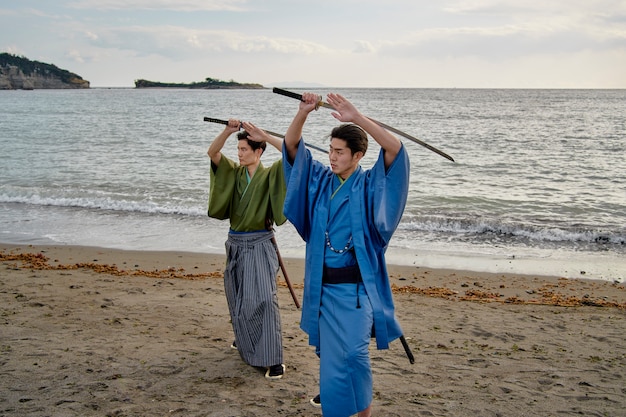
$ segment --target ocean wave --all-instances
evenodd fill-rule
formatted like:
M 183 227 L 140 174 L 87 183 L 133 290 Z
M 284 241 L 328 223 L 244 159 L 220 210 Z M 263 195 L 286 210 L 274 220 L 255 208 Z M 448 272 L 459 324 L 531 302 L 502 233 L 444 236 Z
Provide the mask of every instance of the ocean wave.
M 569 225 L 561 225 L 561 227 L 554 227 L 554 225 L 545 225 L 506 221 L 499 219 L 471 218 L 453 219 L 442 216 L 428 216 L 413 219 L 401 224 L 399 228 L 409 231 L 416 231 L 434 233 L 444 233 L 476 239 L 499 239 L 506 238 L 510 240 L 522 240 L 559 243 L 564 242 L 583 243 L 603 245 L 626 245 L 626 230 L 603 230 L 598 228 Z
M 501 240 L 562 243 L 582 243 L 598 245 L 626 245 L 626 230 L 609 230 L 604 227 L 561 224 L 555 226 L 554 222 L 543 224 L 538 221 L 514 221 L 497 218 L 489 218 L 477 216 L 464 216 L 460 218 L 458 214 L 454 216 L 435 215 L 417 216 L 405 216 L 398 229 L 410 233 L 420 232 L 434 234 L 448 234 L 460 240 Z M 206 206 L 200 199 L 183 201 L 178 199 L 169 199 L 161 197 L 161 201 L 155 201 L 153 197 L 143 198 L 129 195 L 124 197 L 107 195 L 71 196 L 46 196 L 38 193 L 15 195 L 0 192 L 0 203 L 11 203 L 38 206 L 47 206 L 104 210 L 118 212 L 190 216 L 206 216 Z
M 206 208 L 201 206 L 187 205 L 181 202 L 172 202 L 163 204 L 148 200 L 117 199 L 110 197 L 69 197 L 43 196 L 38 194 L 13 196 L 6 194 L 0 194 L 0 203 L 8 203 L 27 204 L 37 206 L 47 206 L 107 210 L 121 212 L 128 212 L 152 214 L 163 214 L 197 216 L 206 216 Z

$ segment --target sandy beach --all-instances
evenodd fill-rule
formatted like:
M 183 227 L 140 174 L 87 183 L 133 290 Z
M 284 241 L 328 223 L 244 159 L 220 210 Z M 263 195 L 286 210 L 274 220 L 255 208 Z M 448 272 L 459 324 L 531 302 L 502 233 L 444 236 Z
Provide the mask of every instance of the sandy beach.
M 212 254 L 130 251 L 85 247 L 9 245 L 0 245 L 0 416 L 212 416 L 217 417 L 318 416 L 322 413 L 308 402 L 318 391 L 317 359 L 299 325 L 300 316 L 281 272 L 278 279 L 285 352 L 286 375 L 280 381 L 265 380 L 262 370 L 247 366 L 230 346 L 233 338 L 222 282 L 224 256 Z M 531 275 L 496 274 L 390 265 L 396 309 L 415 362 L 411 365 L 399 340 L 387 350 L 370 349 L 374 376 L 374 416 L 626 416 L 626 288 L 623 283 Z M 303 260 L 283 259 L 298 300 L 302 297 Z

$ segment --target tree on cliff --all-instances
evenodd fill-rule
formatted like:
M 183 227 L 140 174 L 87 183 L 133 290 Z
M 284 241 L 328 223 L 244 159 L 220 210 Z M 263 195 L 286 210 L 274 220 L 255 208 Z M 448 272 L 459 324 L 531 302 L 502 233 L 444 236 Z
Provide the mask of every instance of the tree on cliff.
M 67 70 L 61 69 L 54 65 L 30 60 L 24 57 L 6 53 L 0 53 L 0 76 L 4 73 L 8 73 L 10 69 L 15 69 L 25 77 L 32 78 L 51 78 L 59 80 L 62 83 L 72 87 L 84 88 L 89 86 L 89 82 L 85 80 L 80 76 Z

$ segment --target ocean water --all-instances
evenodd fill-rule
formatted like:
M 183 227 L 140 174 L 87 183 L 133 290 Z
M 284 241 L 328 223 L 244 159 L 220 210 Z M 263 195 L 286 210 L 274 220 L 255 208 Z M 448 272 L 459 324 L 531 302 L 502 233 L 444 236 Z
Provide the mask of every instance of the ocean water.
M 455 163 L 403 138 L 411 159 L 410 192 L 405 214 L 387 252 L 389 262 L 413 265 L 494 272 L 514 272 L 621 281 L 626 280 L 626 90 L 374 89 L 333 89 L 351 99 L 364 114 L 413 135 L 453 156 Z M 206 217 L 209 184 L 207 147 L 224 126 L 203 121 L 203 117 L 246 119 L 268 130 L 284 133 L 297 109 L 298 101 L 263 90 L 106 89 L 72 90 L 0 91 L 0 243 L 82 245 L 129 249 L 222 253 L 229 224 Z M 312 113 L 304 133 L 306 141 L 326 149 L 330 130 L 338 123 L 327 108 Z M 277 228 L 277 238 L 283 257 L 304 257 L 304 244 L 290 224 Z M 369 168 L 378 154 L 378 146 L 372 141 L 362 167 Z M 271 147 L 261 159 L 267 165 L 281 156 Z M 236 159 L 235 137 L 224 147 L 224 154 Z M 314 157 L 327 162 L 326 154 L 313 150 Z

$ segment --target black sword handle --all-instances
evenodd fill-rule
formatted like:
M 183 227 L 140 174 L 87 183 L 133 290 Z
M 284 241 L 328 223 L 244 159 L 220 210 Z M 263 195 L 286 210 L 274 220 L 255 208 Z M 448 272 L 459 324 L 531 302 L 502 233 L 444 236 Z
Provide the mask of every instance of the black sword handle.
M 219 124 L 228 125 L 229 122 L 225 120 L 217 119 L 208 117 L 204 117 L 204 121 L 207 122 L 217 123 Z
M 282 95 L 292 98 L 302 101 L 302 94 L 300 94 L 292 92 L 276 87 L 274 87 L 272 92 Z
M 226 125 L 230 124 L 229 123 L 229 121 L 225 120 L 207 117 L 204 117 L 204 121 L 209 122 Z M 243 128 L 242 127 L 242 122 L 240 121 L 239 129 Z

